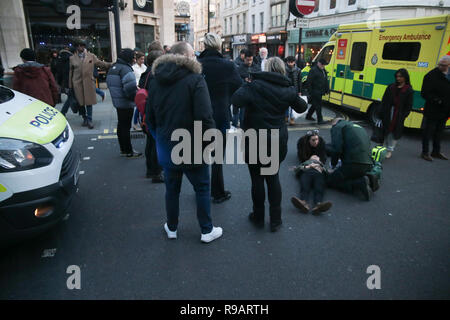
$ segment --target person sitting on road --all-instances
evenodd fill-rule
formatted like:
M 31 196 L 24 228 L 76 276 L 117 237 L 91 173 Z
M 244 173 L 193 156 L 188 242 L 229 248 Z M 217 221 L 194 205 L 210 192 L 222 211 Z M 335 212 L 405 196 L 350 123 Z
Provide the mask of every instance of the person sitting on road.
M 362 193 L 364 200 L 370 201 L 370 189 L 375 192 L 378 188 L 378 177 L 369 173 L 373 167 L 373 162 L 371 155 L 370 141 L 365 129 L 355 123 L 340 118 L 336 118 L 332 121 L 331 136 L 331 144 L 327 145 L 327 153 L 332 156 L 331 164 L 334 168 L 340 158 L 343 164 L 330 173 L 326 178 L 327 186 L 340 190 L 347 193 Z
M 325 187 L 325 178 L 326 170 L 324 166 L 326 162 L 326 152 L 325 143 L 322 137 L 319 136 L 319 130 L 315 130 L 313 131 L 308 131 L 306 135 L 300 138 L 297 143 L 297 150 L 298 158 L 301 164 L 294 169 L 296 176 L 300 178 L 300 184 L 301 188 L 300 197 L 292 197 L 291 201 L 295 207 L 299 209 L 304 213 L 307 213 L 311 210 L 308 204 L 308 200 L 311 189 L 313 190 L 314 207 L 312 208 L 313 213 L 318 213 L 327 211 L 332 206 L 332 202 L 323 202 L 323 199 Z

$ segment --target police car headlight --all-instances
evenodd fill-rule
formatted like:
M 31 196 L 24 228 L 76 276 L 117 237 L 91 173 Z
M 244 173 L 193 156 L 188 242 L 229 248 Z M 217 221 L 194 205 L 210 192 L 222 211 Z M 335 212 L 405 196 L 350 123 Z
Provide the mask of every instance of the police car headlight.
M 30 142 L 20 140 L 5 138 L 0 138 L 0 172 L 12 172 L 33 169 L 45 166 L 51 163 L 53 156 L 47 149 L 40 145 Z

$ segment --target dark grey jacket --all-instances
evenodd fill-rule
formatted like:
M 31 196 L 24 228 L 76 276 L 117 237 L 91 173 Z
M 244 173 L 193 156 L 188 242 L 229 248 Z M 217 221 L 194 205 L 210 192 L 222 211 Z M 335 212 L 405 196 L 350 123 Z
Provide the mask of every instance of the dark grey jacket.
M 107 75 L 106 81 L 108 86 L 114 107 L 123 109 L 128 108 L 134 108 L 135 106 L 134 99 L 137 91 L 136 80 L 133 70 L 131 65 L 127 63 L 122 59 L 118 58 L 116 63 L 111 67 Z

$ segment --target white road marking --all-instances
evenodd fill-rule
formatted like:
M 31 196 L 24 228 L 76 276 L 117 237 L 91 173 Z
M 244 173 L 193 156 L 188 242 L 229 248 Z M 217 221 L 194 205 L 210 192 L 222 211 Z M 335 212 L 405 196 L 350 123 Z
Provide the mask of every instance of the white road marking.
M 90 157 L 83 157 L 83 160 L 90 160 Z
M 80 176 L 81 175 L 85 173 L 85 171 L 79 171 Z
M 53 248 L 51 249 L 45 249 L 42 254 L 41 257 L 42 258 L 54 257 L 56 253 L 57 249 L 58 248 Z
M 90 150 L 93 150 L 94 148 L 95 147 L 91 146 L 86 149 Z
M 98 139 L 96 138 L 91 138 L 91 141 L 96 141 Z

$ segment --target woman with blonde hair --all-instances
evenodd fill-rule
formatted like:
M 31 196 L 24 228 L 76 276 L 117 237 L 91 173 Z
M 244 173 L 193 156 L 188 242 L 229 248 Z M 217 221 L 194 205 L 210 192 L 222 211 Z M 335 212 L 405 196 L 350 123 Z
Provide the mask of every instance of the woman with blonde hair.
M 263 175 L 261 169 L 272 165 L 263 164 L 258 158 L 256 164 L 250 163 L 249 158 L 249 144 L 245 142 L 245 160 L 248 166 L 252 183 L 251 189 L 253 204 L 253 211 L 249 216 L 250 222 L 260 227 L 264 226 L 265 204 L 265 182 L 267 183 L 270 208 L 270 229 L 273 233 L 278 230 L 282 224 L 281 215 L 281 204 L 282 192 L 278 174 L 279 166 L 286 156 L 287 152 L 288 131 L 285 121 L 285 112 L 291 106 L 297 113 L 303 113 L 307 108 L 306 102 L 299 96 L 286 75 L 285 64 L 279 57 L 268 58 L 265 64 L 265 71 L 254 73 L 252 82 L 245 83 L 241 88 L 236 91 L 232 98 L 232 102 L 234 106 L 245 108 L 243 130 L 255 129 L 258 141 L 256 149 L 259 156 L 259 142 L 261 133 L 266 132 L 268 137 L 267 141 L 266 152 L 273 157 L 271 147 L 278 144 L 278 157 L 279 161 L 275 174 Z M 274 130 L 278 131 L 278 140 L 273 142 L 271 138 Z M 265 129 L 270 131 L 260 131 Z

